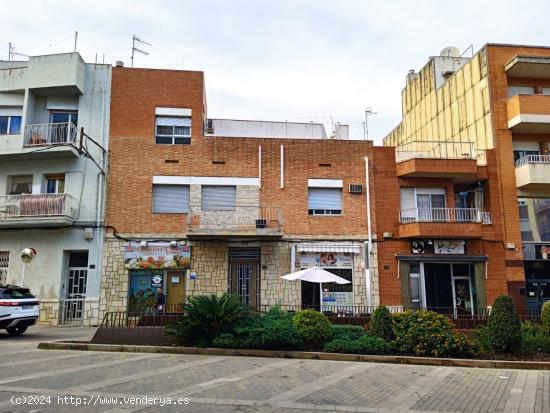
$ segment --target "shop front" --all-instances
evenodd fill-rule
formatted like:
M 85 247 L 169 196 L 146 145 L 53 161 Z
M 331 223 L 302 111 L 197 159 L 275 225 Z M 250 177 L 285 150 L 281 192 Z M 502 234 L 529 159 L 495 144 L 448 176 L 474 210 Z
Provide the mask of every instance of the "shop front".
M 411 245 L 411 254 L 404 255 L 398 255 L 403 301 L 403 307 L 408 308 L 422 308 L 457 316 L 474 315 L 478 309 L 485 308 L 485 264 L 488 257 L 467 255 L 465 240 L 447 240 L 427 239 L 425 240 L 412 240 Z
M 191 261 L 191 250 L 189 246 L 181 245 L 176 242 L 129 242 L 125 249 L 124 264 L 129 276 L 128 289 L 128 311 L 133 312 L 181 312 L 186 295 L 185 287 L 187 275 L 187 271 L 190 267 Z M 162 299 L 158 299 L 161 292 L 165 297 L 165 304 L 161 307 Z
M 297 244 L 297 259 L 300 270 L 315 266 L 319 266 L 336 275 L 351 282 L 341 285 L 334 283 L 328 283 L 322 284 L 322 311 L 326 312 L 345 311 L 352 311 L 354 306 L 364 301 L 356 298 L 358 281 L 353 277 L 362 277 L 361 272 L 357 273 L 354 264 L 360 257 L 361 248 L 359 244 L 313 243 L 309 244 Z M 319 309 L 321 297 L 319 284 L 301 281 L 301 302 L 303 307 Z
M 524 243 L 524 258 L 525 256 L 524 267 L 526 280 L 527 300 L 528 309 L 531 311 L 539 311 L 542 306 L 546 301 L 550 301 L 550 243 L 543 244 L 535 243 Z

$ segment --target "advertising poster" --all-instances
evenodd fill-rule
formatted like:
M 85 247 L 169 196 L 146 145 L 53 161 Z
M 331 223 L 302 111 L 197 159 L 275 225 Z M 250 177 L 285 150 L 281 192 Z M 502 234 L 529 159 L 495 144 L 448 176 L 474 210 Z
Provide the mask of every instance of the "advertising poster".
M 149 243 L 144 247 L 140 246 L 140 242 L 129 242 L 125 250 L 125 269 L 141 269 L 145 270 L 154 269 L 186 269 L 191 267 L 191 248 L 188 246 L 183 246 L 171 247 L 168 242 Z
M 310 253 L 299 256 L 300 261 L 300 265 L 302 269 L 311 267 L 313 266 L 341 268 L 352 268 L 352 254 L 337 253 L 327 252 L 323 252 L 319 253 Z

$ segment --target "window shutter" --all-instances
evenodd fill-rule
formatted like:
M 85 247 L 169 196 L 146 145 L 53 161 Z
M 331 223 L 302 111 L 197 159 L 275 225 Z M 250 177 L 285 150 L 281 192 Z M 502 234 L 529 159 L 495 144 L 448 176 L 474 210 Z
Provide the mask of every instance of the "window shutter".
M 236 186 L 202 186 L 201 191 L 201 206 L 203 210 L 233 210 L 236 206 Z
M 185 213 L 189 212 L 189 186 L 181 185 L 153 185 L 153 213 Z
M 181 117 L 157 117 L 156 120 L 156 125 L 159 126 L 185 126 L 190 127 L 191 125 L 191 118 Z
M 308 188 L 308 210 L 342 210 L 342 190 L 339 188 Z

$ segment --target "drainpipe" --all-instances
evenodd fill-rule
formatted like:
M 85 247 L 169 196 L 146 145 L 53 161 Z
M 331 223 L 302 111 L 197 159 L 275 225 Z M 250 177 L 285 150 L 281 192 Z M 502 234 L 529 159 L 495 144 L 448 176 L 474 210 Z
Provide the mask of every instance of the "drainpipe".
M 366 303 L 368 307 L 372 306 L 371 277 L 371 264 L 372 242 L 371 212 L 370 203 L 370 190 L 369 167 L 369 161 L 367 156 L 363 159 L 365 159 L 365 169 L 366 191 L 367 214 L 368 236 L 368 240 L 365 244 L 366 251 L 365 252 L 365 273 L 366 295 Z

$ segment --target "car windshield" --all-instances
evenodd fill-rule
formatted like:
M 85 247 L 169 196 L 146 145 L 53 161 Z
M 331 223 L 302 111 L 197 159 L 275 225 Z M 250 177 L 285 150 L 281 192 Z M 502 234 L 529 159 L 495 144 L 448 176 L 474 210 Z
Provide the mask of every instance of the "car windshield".
M 19 299 L 36 298 L 30 293 L 29 289 L 23 288 L 10 288 L 12 289 L 7 289 L 3 291 L 0 295 L 1 298 L 8 299 Z

